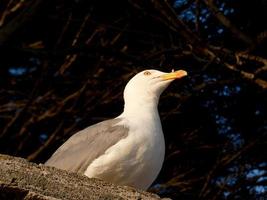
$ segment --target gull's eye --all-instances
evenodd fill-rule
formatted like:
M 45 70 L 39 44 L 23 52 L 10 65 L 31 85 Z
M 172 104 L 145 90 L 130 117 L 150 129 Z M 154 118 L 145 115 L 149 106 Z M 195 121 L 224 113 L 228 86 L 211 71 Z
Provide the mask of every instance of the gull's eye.
M 144 75 L 147 76 L 151 75 L 151 72 L 147 71 L 146 72 L 145 70 Z

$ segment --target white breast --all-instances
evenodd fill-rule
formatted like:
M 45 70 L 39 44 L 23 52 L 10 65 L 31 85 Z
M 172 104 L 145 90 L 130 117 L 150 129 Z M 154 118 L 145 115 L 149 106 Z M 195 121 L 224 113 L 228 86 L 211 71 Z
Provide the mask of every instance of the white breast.
M 122 185 L 127 185 L 146 190 L 156 178 L 162 166 L 165 152 L 165 144 L 160 121 L 157 116 L 156 119 L 139 122 L 133 121 L 130 123 L 126 121 L 120 123 L 131 124 L 129 128 L 129 135 L 107 150 L 104 154 L 90 164 L 85 173 L 86 176 L 99 178 L 105 180 Z

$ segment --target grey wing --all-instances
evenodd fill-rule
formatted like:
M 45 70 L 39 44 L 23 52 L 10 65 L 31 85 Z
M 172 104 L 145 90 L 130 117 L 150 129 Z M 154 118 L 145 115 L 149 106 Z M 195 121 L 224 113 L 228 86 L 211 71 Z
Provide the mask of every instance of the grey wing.
M 116 119 L 107 120 L 91 126 L 75 134 L 71 137 L 61 146 L 57 150 L 45 164 L 45 165 L 52 166 L 62 169 L 75 172 L 84 173 L 89 165 L 98 157 L 103 154 L 104 154 L 106 150 L 128 135 L 128 128 L 121 125 L 116 125 L 122 120 L 118 118 Z

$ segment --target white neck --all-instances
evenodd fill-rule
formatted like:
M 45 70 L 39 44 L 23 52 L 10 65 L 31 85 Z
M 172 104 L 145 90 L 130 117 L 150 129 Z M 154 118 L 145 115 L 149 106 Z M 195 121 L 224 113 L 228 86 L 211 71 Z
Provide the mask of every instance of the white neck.
M 153 97 L 153 99 L 136 97 L 137 98 L 128 98 L 130 99 L 124 98 L 125 102 L 124 106 L 124 110 L 121 116 L 126 117 L 129 119 L 134 120 L 145 120 L 143 121 L 152 120 L 161 120 L 159 119 L 158 108 L 158 102 L 159 98 L 157 97 Z

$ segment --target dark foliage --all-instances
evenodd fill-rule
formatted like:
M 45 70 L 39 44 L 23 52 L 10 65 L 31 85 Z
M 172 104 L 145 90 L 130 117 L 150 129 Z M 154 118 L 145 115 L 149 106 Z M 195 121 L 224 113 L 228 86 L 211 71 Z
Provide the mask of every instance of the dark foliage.
M 123 109 L 122 89 L 132 75 L 143 69 L 154 68 L 164 71 L 175 69 L 186 69 L 190 75 L 187 79 L 174 83 L 162 97 L 159 107 L 167 146 L 166 160 L 160 175 L 150 190 L 163 196 L 176 199 L 264 199 L 267 195 L 267 150 L 266 146 L 267 112 L 267 25 L 266 21 L 267 3 L 261 0 L 253 1 L 189 0 L 163 1 L 159 0 L 95 1 L 78 0 L 66 1 L 31 0 L 27 1 L 13 0 L 0 3 L 0 85 L 0 152 L 20 156 L 36 162 L 44 162 L 59 145 L 75 132 L 89 125 L 118 115 Z

